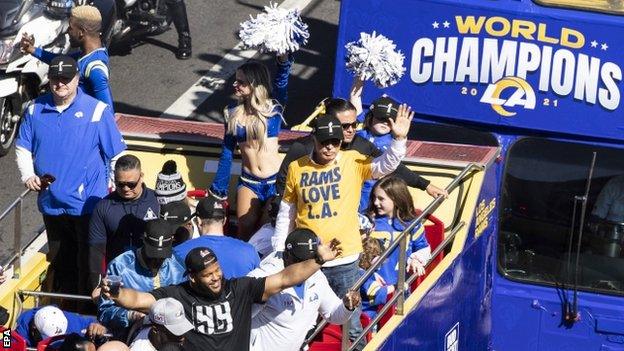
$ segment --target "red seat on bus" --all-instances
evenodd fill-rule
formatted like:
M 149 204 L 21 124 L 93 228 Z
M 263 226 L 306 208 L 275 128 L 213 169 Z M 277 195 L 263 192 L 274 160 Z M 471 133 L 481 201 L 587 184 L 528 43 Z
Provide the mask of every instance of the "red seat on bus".
M 441 244 L 444 239 L 444 223 L 440 220 L 431 214 L 424 217 L 433 224 L 425 225 L 425 233 L 424 233 L 432 251 L 433 251 Z M 444 252 L 440 252 L 436 257 L 434 257 L 431 263 L 427 269 L 425 275 L 418 278 L 414 281 L 410 288 L 413 292 L 416 288 L 437 265 L 441 262 L 444 257 Z M 417 215 L 421 215 L 422 211 L 417 209 L 416 211 Z
M 310 344 L 309 351 L 341 351 L 342 331 L 342 326 L 332 324 L 328 324 Z M 363 313 L 360 316 L 360 320 L 363 328 L 367 327 L 371 321 L 370 317 Z M 366 336 L 366 341 L 369 342 L 372 338 L 372 334 L 370 331 Z
M 15 351 L 26 351 L 27 344 L 25 338 L 18 334 L 15 330 L 11 330 L 11 337 L 10 350 Z M 0 325 L 0 335 L 1 333 L 3 337 L 4 336 L 4 332 L 9 329 L 4 327 Z
M 425 235 L 432 251 L 436 249 L 441 244 L 444 239 L 444 223 L 440 220 L 431 214 L 424 217 L 433 224 L 425 225 Z M 416 288 L 438 264 L 444 258 L 444 253 L 440 252 L 432 261 L 432 262 L 427 269 L 425 275 L 418 278 L 413 282 L 409 290 L 413 292 Z M 379 321 L 378 328 L 380 328 L 395 314 L 395 306 L 392 306 Z M 387 297 L 388 302 L 393 297 L 393 293 Z M 416 211 L 417 215 L 421 215 L 422 211 L 417 209 Z M 378 312 L 384 307 L 379 305 Z

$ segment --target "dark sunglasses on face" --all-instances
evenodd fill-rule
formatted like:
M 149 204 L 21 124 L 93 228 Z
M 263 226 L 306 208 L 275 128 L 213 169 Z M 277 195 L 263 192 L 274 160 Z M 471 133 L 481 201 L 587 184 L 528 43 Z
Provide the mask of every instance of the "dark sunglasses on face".
M 248 82 L 240 79 L 235 79 L 235 83 L 238 85 L 242 85 L 242 86 L 250 84 Z
M 342 128 L 345 130 L 351 128 L 356 129 L 359 122 L 355 121 L 351 123 L 345 123 L 341 124 Z
M 125 182 L 115 181 L 115 186 L 121 189 L 122 189 L 125 187 L 126 187 L 131 190 L 135 189 L 139 183 L 139 180 L 135 181 L 137 182 Z
M 325 147 L 329 145 L 331 145 L 335 147 L 337 147 L 340 145 L 341 141 L 342 140 L 336 139 L 329 139 L 331 140 L 327 140 L 321 143 L 322 146 Z

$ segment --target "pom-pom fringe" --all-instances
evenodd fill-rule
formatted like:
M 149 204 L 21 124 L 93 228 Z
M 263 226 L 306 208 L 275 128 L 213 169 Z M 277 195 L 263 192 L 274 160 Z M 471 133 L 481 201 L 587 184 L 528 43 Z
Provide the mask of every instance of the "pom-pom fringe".
M 291 52 L 297 51 L 299 48 L 307 43 L 309 37 L 308 26 L 301 19 L 299 10 L 295 9 L 289 10 L 278 8 L 276 3 L 270 3 L 270 5 L 264 7 L 265 13 L 260 13 L 254 18 L 250 15 L 250 19 L 240 24 L 239 37 L 247 48 L 251 47 L 256 48 L 262 52 L 274 52 L 280 55 Z
M 347 43 L 346 48 L 347 52 L 346 63 L 347 69 L 362 80 L 372 80 L 378 87 L 383 88 L 396 84 L 405 73 L 404 60 L 404 56 L 401 52 L 396 50 L 396 46 L 393 41 L 380 34 L 372 33 L 373 34 L 361 33 L 359 41 Z

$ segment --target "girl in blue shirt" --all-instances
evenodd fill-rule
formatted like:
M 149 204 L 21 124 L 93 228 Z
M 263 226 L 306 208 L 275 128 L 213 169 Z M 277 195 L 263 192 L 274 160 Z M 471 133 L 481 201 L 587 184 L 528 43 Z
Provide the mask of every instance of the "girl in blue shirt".
M 379 240 L 383 250 L 387 249 L 390 245 L 417 217 L 412 198 L 405 182 L 400 178 L 389 176 L 381 179 L 374 185 L 371 194 L 367 214 L 374 219 L 374 229 L 370 236 L 375 239 Z M 387 287 L 395 285 L 398 281 L 399 259 L 398 245 L 375 273 L 363 286 L 362 294 L 368 305 L 367 313 L 372 314 L 377 305 L 385 303 L 385 297 L 395 289 Z M 425 274 L 425 266 L 431 255 L 431 250 L 424 234 L 424 226 L 419 223 L 410 232 L 407 249 L 408 259 L 406 268 L 408 272 L 421 276 Z

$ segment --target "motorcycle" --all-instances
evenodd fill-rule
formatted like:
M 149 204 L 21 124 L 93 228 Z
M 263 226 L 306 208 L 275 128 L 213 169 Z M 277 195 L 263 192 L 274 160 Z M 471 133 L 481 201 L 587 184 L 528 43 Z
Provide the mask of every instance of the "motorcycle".
M 70 47 L 69 38 L 67 34 L 68 22 L 68 14 L 55 12 L 47 6 L 47 1 L 41 0 L 5 0 L 0 3 L 0 30 L 0 157 L 8 153 L 16 136 L 22 112 L 30 101 L 44 91 L 48 83 L 47 74 L 48 66 L 31 55 L 25 54 L 20 51 L 20 39 L 24 33 L 32 35 L 37 45 L 51 52 L 61 54 L 67 53 Z
M 104 42 L 115 44 L 127 43 L 129 40 L 149 36 L 153 36 L 163 33 L 169 29 L 172 22 L 172 18 L 168 11 L 165 1 L 161 0 L 115 0 L 116 9 L 114 22 L 110 31 L 104 38 Z
M 49 6 L 51 3 L 55 5 L 69 3 L 74 0 L 2 0 L 0 4 L 0 157 L 8 153 L 17 134 L 22 113 L 30 101 L 45 91 L 48 83 L 47 74 L 48 66 L 33 56 L 20 52 L 20 39 L 24 33 L 33 36 L 37 46 L 55 54 L 66 54 L 70 48 L 69 37 L 67 33 L 70 6 L 62 7 L 68 10 L 60 13 L 59 7 Z M 172 22 L 164 0 L 116 0 L 113 8 L 103 19 L 103 42 L 107 45 L 124 43 L 133 38 L 160 34 L 168 30 Z M 99 8 L 109 0 L 77 0 L 75 5 L 91 4 Z

